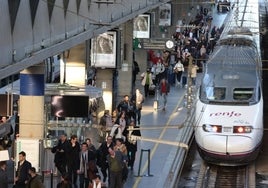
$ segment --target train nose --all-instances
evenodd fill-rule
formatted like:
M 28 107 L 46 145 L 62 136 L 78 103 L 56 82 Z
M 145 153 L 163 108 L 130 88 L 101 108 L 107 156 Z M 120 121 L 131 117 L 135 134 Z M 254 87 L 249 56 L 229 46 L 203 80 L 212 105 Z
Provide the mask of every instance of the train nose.
M 246 152 L 250 151 L 254 149 L 254 145 L 251 138 L 250 137 L 240 136 L 225 136 L 213 135 L 209 135 L 211 136 L 207 136 L 206 139 L 203 140 L 204 146 L 204 148 L 210 148 L 208 149 L 216 153 L 221 153 L 227 155 L 237 154 Z M 215 144 L 215 140 L 217 140 L 217 144 Z
M 250 137 L 240 136 L 227 136 L 225 137 L 226 141 L 226 153 L 232 154 L 235 153 L 242 153 L 253 150 L 254 149 L 254 145 L 252 139 Z

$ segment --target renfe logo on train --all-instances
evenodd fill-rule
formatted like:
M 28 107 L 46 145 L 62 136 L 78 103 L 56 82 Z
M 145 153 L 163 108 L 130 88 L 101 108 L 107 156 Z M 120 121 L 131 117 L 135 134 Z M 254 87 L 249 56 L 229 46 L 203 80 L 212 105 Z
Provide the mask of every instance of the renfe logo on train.
M 233 112 L 220 112 L 212 113 L 211 112 L 210 117 L 216 116 L 215 117 L 217 116 L 222 116 L 231 117 L 235 116 L 233 117 L 238 117 L 242 115 L 242 114 L 237 112 L 231 111 Z

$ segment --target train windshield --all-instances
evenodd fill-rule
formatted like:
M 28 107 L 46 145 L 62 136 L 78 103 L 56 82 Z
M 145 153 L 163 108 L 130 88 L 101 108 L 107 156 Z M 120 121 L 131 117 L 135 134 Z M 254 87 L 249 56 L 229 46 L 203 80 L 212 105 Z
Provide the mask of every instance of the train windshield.
M 207 99 L 210 100 L 224 100 L 226 95 L 226 88 L 222 87 L 206 87 L 206 92 L 205 90 L 206 95 L 205 93 Z
M 260 99 L 260 95 L 256 92 L 256 88 L 249 88 L 251 87 L 245 88 L 232 88 L 207 86 L 208 87 L 201 87 L 200 98 L 201 101 L 207 103 L 222 103 L 228 104 L 232 103 L 247 104 L 254 104 Z
M 236 100 L 243 101 L 247 101 L 251 99 L 254 93 L 254 88 L 235 88 L 233 91 L 233 99 Z

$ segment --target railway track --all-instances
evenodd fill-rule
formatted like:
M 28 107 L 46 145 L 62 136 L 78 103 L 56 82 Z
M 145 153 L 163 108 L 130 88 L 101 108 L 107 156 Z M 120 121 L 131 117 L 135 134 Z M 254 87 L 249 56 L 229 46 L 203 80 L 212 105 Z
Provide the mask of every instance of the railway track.
M 224 188 L 254 188 L 255 186 L 255 168 L 254 164 L 252 164 L 245 166 L 221 166 L 211 165 L 204 162 L 203 163 L 200 170 L 198 179 L 196 184 L 196 188 L 215 188 L 219 187 Z

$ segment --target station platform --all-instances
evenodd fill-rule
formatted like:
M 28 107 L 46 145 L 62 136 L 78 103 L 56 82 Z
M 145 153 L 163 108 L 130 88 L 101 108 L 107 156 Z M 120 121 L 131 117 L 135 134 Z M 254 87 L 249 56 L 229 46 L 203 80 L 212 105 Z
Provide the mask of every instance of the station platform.
M 185 97 L 186 88 L 172 86 L 167 101 L 167 107 L 165 111 L 162 110 L 163 107 L 160 95 L 158 99 L 159 104 L 157 109 L 154 108 L 154 103 L 158 96 L 149 96 L 145 100 L 142 112 L 141 124 L 140 124 L 142 139 L 138 141 L 138 150 L 136 156 L 135 166 L 133 171 L 129 171 L 129 177 L 124 187 L 149 187 L 160 188 L 165 187 L 173 177 L 174 173 L 173 169 L 175 164 L 180 164 L 180 161 L 177 161 L 178 156 L 181 152 L 186 153 L 188 143 L 184 143 L 184 139 L 189 140 L 192 136 L 192 131 L 187 132 L 188 128 L 184 126 L 186 122 L 189 110 L 185 106 Z M 182 146 L 175 146 L 170 144 L 177 144 Z M 181 167 L 176 166 L 176 170 Z M 179 159 L 183 161 L 183 158 Z
M 147 187 L 153 188 L 174 187 L 177 176 L 175 177 L 176 172 L 181 169 L 183 160 L 188 150 L 187 148 L 179 146 L 171 146 L 168 142 L 189 144 L 191 140 L 193 132 L 193 128 L 191 116 L 192 110 L 187 109 L 185 104 L 186 102 L 185 95 L 187 92 L 187 88 L 180 88 L 173 86 L 168 97 L 167 107 L 166 111 L 162 111 L 161 101 L 156 111 L 155 109 L 154 111 L 153 104 L 157 97 L 148 97 L 145 101 L 142 113 L 141 126 L 140 124 L 142 137 L 147 138 L 157 139 L 163 143 L 149 142 L 141 139 L 138 143 L 138 150 L 134 170 L 130 171 L 128 180 L 124 187 L 129 188 L 140 188 Z M 216 26 L 218 28 L 222 26 L 227 15 L 226 13 L 219 13 L 216 6 L 211 6 L 211 15 L 213 19 L 210 27 Z M 148 159 L 144 150 L 150 150 L 150 165 Z M 202 73 L 198 73 L 197 80 L 197 88 L 199 84 L 199 79 Z M 139 172 L 140 162 L 142 167 Z M 142 161 L 140 161 L 140 157 L 142 154 Z M 140 88 L 142 92 L 144 88 Z

